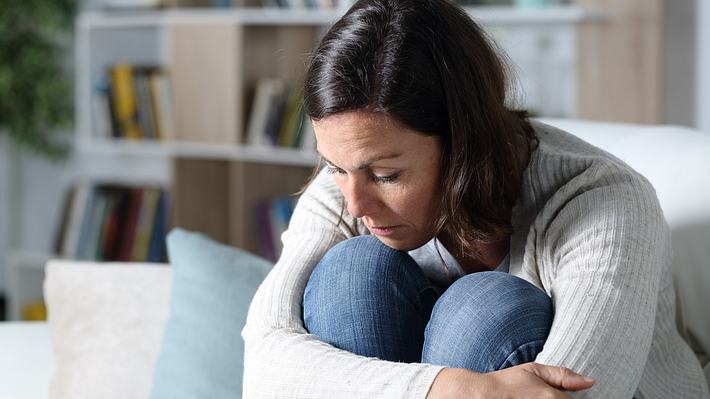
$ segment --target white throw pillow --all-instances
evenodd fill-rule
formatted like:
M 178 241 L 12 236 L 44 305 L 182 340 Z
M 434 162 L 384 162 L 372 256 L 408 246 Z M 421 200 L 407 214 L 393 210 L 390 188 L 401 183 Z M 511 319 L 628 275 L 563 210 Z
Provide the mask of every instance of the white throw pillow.
M 47 263 L 44 295 L 48 310 L 48 320 L 52 344 L 57 364 L 55 373 L 50 382 L 50 398 L 55 399 L 140 399 L 149 397 L 154 367 L 160 350 L 165 324 L 169 316 L 172 269 L 164 265 L 78 262 L 53 260 Z

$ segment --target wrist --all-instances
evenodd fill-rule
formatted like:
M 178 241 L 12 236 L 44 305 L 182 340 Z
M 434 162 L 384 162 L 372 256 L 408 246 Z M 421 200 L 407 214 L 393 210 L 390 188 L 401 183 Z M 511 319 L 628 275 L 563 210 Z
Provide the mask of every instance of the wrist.
M 478 383 L 483 374 L 473 372 L 469 370 L 461 368 L 444 368 L 439 373 L 434 380 L 426 399 L 436 399 L 459 398 L 464 397 L 474 399 L 481 397 Z

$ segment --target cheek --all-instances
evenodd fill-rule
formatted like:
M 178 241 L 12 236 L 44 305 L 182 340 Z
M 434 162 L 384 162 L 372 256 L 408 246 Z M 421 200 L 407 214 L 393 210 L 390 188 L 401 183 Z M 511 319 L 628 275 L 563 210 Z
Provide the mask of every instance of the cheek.
M 435 181 L 429 181 L 426 185 L 420 188 L 415 195 L 412 196 L 412 206 L 419 216 L 419 222 L 426 225 L 433 223 L 439 208 L 440 194 L 438 187 Z
M 435 194 L 433 190 L 429 189 L 423 189 L 419 188 L 418 190 L 409 191 L 401 194 L 389 202 L 388 206 L 392 211 L 410 222 L 421 227 L 432 222 L 436 207 Z

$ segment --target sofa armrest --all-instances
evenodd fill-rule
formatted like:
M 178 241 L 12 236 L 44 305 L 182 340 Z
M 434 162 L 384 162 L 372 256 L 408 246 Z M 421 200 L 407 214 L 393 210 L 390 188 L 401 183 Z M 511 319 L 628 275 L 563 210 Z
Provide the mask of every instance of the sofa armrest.
M 49 379 L 55 368 L 55 360 L 50 343 L 48 325 L 44 322 L 1 322 L 0 327 L 0 386 L 0 398 L 31 399 L 48 399 Z

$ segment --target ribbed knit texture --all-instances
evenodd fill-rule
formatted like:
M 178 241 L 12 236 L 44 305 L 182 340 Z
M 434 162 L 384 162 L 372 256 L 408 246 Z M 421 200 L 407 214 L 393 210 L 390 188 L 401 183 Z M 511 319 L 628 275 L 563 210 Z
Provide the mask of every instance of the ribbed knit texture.
M 554 300 L 555 316 L 548 340 L 536 362 L 567 367 L 598 380 L 593 388 L 573 395 L 582 398 L 710 398 L 699 363 L 675 329 L 675 296 L 672 283 L 670 235 L 651 183 L 617 158 L 551 126 L 533 122 L 541 144 L 533 154 L 525 174 L 522 195 L 513 211 L 509 272 L 528 281 L 545 291 Z M 319 341 L 304 329 L 302 319 L 302 296 L 311 271 L 327 250 L 342 239 L 370 233 L 361 221 L 353 219 L 345 209 L 341 225 L 337 226 L 343 197 L 330 177 L 322 172 L 300 198 L 288 229 L 283 235 L 283 254 L 254 297 L 243 333 L 245 344 L 244 398 L 286 397 L 291 398 L 424 398 L 441 367 L 424 364 L 401 364 L 357 356 Z

